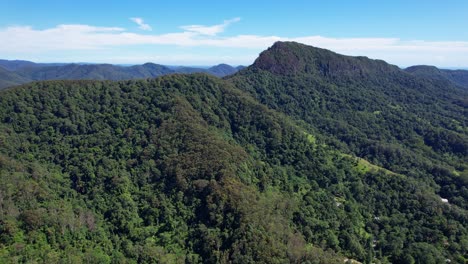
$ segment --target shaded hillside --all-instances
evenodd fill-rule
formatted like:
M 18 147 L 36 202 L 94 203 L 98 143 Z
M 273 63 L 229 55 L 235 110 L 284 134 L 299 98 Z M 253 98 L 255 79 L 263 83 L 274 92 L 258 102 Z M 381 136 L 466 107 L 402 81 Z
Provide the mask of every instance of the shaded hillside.
M 345 257 L 371 262 L 402 262 L 408 260 L 461 262 L 466 257 L 467 211 L 454 204 L 450 206 L 439 200 L 434 186 L 414 177 L 383 170 L 376 165 L 346 155 L 324 144 L 320 136 L 263 105 L 228 82 L 204 75 L 173 75 L 150 80 L 113 82 L 81 81 L 57 81 L 39 82 L 0 92 L 0 229 L 0 262 L 54 261 L 104 263 L 126 262 L 135 263 L 174 262 L 197 263 L 342 263 Z

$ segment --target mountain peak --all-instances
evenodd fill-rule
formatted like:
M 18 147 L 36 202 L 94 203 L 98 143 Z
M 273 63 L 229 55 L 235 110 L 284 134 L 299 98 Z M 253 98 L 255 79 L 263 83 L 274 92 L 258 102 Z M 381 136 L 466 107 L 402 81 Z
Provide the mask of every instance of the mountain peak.
M 308 59 L 301 56 L 307 48 L 310 51 L 314 50 L 315 48 L 311 46 L 305 46 L 305 45 L 293 42 L 276 42 L 273 46 L 262 52 L 258 58 L 254 61 L 253 67 L 268 71 L 277 74 L 295 74 L 302 71 L 306 70 L 306 66 Z
M 400 69 L 381 60 L 373 60 L 366 57 L 355 57 L 338 54 L 332 51 L 294 42 L 277 42 L 272 46 L 261 54 L 254 63 L 252 67 L 268 71 L 275 74 L 286 75 L 294 75 L 306 73 L 309 74 L 317 74 L 327 76 L 356 76 L 367 75 L 373 73 L 399 71 Z

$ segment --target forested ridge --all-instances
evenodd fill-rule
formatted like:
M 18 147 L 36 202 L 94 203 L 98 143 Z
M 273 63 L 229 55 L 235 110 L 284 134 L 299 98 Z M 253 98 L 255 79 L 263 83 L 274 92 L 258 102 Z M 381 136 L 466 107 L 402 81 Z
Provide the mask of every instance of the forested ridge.
M 440 85 L 435 81 L 413 76 L 381 61 L 347 57 L 294 43 L 277 43 L 251 66 L 224 80 L 203 74 L 169 75 L 155 79 L 123 81 L 44 81 L 0 91 L 0 262 L 101 263 L 342 263 L 346 257 L 368 263 L 445 263 L 448 258 L 454 263 L 465 263 L 468 257 L 467 167 L 466 92 L 456 87 Z

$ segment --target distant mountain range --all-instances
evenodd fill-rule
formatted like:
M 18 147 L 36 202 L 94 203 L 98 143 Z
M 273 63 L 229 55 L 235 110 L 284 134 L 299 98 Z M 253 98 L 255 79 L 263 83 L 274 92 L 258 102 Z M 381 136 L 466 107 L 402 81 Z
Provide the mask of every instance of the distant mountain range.
M 207 73 L 218 77 L 222 77 L 233 74 L 245 66 L 239 66 L 235 67 L 225 64 L 220 64 L 209 68 L 187 67 L 184 66 L 172 67 L 151 63 L 146 63 L 142 65 L 124 66 L 108 64 L 78 64 L 74 63 L 70 64 L 58 63 L 35 63 L 30 61 L 16 60 L 0 60 L 0 89 L 33 81 L 50 80 L 116 80 L 139 79 L 152 78 L 168 74 L 183 73 Z

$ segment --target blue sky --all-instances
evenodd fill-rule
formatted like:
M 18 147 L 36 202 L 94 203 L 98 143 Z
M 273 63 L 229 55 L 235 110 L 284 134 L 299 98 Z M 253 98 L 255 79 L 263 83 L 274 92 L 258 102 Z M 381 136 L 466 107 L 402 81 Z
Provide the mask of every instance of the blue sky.
M 350 55 L 359 55 L 384 60 L 402 67 L 417 64 L 428 64 L 444 67 L 468 67 L 468 1 L 444 0 L 408 1 L 360 1 L 356 0 L 306 1 L 242 1 L 87 1 L 46 1 L 0 0 L 0 59 L 22 59 L 40 62 L 99 62 L 128 64 L 150 62 L 175 65 L 209 65 L 221 63 L 250 65 L 261 51 L 279 40 L 296 41 Z

